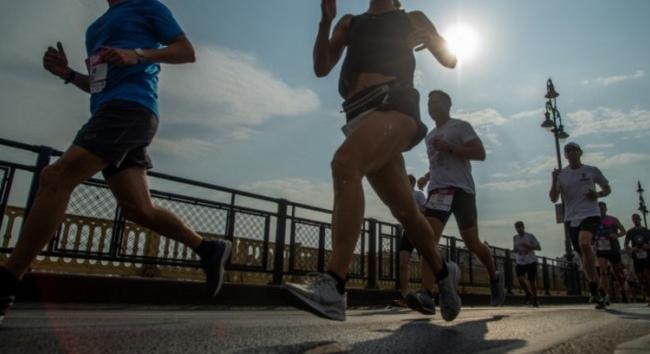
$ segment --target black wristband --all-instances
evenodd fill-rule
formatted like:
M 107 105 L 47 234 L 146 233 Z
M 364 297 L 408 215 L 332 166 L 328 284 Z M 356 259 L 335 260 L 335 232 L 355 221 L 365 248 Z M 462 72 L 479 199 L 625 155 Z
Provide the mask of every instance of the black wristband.
M 67 84 L 74 80 L 76 77 L 76 72 L 74 70 L 70 70 L 64 81 L 64 84 Z

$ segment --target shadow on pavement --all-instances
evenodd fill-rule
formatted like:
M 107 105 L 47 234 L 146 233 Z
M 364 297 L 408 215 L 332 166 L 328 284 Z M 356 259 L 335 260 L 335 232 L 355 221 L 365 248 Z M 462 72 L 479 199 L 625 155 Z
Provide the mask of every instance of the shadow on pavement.
M 607 309 L 606 312 L 615 315 L 619 316 L 624 319 L 641 320 L 649 320 L 650 322 L 650 313 L 643 314 L 627 312 L 615 309 Z
M 333 341 L 311 342 L 291 345 L 250 348 L 236 352 L 241 354 L 260 353 L 384 353 L 402 352 L 407 353 L 475 353 L 480 351 L 491 350 L 503 347 L 512 350 L 525 346 L 527 341 L 519 339 L 499 339 L 489 340 L 485 338 L 488 332 L 488 323 L 498 321 L 508 316 L 493 316 L 489 318 L 464 322 L 449 326 L 436 324 L 424 319 L 409 320 L 398 328 L 394 330 L 377 330 L 373 332 L 388 335 L 378 339 L 347 345 Z

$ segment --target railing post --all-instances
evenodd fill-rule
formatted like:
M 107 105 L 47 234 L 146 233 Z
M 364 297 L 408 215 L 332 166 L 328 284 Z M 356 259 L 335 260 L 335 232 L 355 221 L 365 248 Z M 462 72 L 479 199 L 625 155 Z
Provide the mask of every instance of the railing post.
M 513 281 L 512 263 L 511 252 L 510 250 L 506 249 L 505 251 L 504 270 L 505 280 L 507 292 L 510 295 L 512 295 Z
M 319 272 L 324 272 L 325 264 L 325 224 L 320 224 L 319 229 L 318 252 L 317 267 Z
M 394 235 L 395 245 L 394 255 L 395 263 L 395 289 L 398 290 L 400 289 L 400 268 L 401 264 L 400 255 L 401 243 L 403 240 L 404 235 L 403 234 L 403 230 L 400 224 L 395 226 L 396 234 Z
M 548 296 L 550 295 L 550 283 L 548 267 L 547 261 L 546 257 L 544 257 L 542 266 L 543 266 L 542 272 L 543 274 L 543 278 L 544 294 Z
M 373 219 L 369 219 L 369 236 L 368 259 L 368 270 L 367 289 L 374 289 L 378 288 L 377 283 L 377 220 Z
M 454 238 L 450 238 L 449 241 L 450 260 L 456 263 L 458 263 L 458 257 L 456 245 L 456 239 Z
M 34 174 L 31 183 L 24 214 L 24 220 L 26 220 L 28 214 L 36 197 L 38 191 L 40 178 L 41 173 L 44 168 L 50 164 L 50 159 L 53 151 L 52 148 L 44 146 L 40 146 L 37 158 Z
M 273 277 L 273 284 L 279 285 L 282 284 L 282 280 L 284 271 L 284 252 L 286 236 L 286 225 L 287 217 L 288 201 L 282 198 L 278 203 L 278 207 L 276 231 L 274 262 Z

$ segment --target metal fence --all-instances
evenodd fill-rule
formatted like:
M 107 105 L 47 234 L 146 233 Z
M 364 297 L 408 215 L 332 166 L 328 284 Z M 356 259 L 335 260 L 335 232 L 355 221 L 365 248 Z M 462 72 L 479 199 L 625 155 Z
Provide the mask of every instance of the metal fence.
M 208 239 L 222 238 L 233 241 L 233 253 L 227 265 L 229 281 L 281 284 L 287 278 L 300 277 L 310 272 L 323 271 L 331 255 L 332 241 L 330 210 L 150 171 L 149 176 L 177 192 L 151 190 L 154 203 L 173 211 L 190 227 Z M 96 274 L 138 275 L 197 279 L 201 277 L 197 256 L 186 246 L 127 221 L 104 181 L 91 179 L 79 186 L 72 194 L 63 222 L 51 241 L 42 251 L 34 266 L 39 269 L 73 271 Z M 37 154 L 34 166 L 0 160 L 0 259 L 6 259 L 16 242 L 22 224 L 35 197 L 40 173 L 60 152 L 48 147 L 31 145 L 0 139 L 2 148 Z M 365 218 L 359 241 L 356 246 L 349 274 L 351 285 L 372 288 L 396 288 L 399 280 L 399 240 L 402 234 L 400 225 Z M 440 243 L 440 250 L 444 258 L 457 261 L 462 271 L 461 286 L 486 290 L 489 282 L 486 271 L 477 258 L 462 246 L 462 240 L 444 236 Z M 584 282 L 577 270 L 568 268 L 551 259 L 540 257 L 538 288 L 549 294 L 566 293 L 568 281 Z M 514 280 L 514 261 L 510 250 L 490 247 L 497 266 L 505 275 L 508 292 L 512 293 L 518 286 Z M 16 173 L 32 175 L 23 205 L 9 205 L 10 196 L 17 180 Z M 415 285 L 419 280 L 420 260 L 413 256 L 411 260 L 411 282 Z

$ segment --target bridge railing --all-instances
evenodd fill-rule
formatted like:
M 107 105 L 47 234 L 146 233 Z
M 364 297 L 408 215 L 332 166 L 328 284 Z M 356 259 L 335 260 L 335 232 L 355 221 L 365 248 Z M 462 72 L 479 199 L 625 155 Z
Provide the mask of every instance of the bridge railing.
M 308 273 L 324 270 L 332 251 L 331 210 L 152 171 L 148 174 L 159 188 L 150 190 L 154 203 L 173 211 L 190 227 L 208 239 L 225 239 L 233 241 L 233 253 L 227 265 L 227 281 L 279 284 L 288 279 L 298 278 Z M 201 279 L 197 256 L 187 246 L 126 220 L 104 180 L 90 179 L 75 189 L 71 196 L 62 224 L 50 242 L 44 247 L 33 267 L 40 270 L 85 273 L 195 279 Z M 16 151 L 36 155 L 35 164 L 27 164 L 0 159 L 0 261 L 7 258 L 15 245 L 23 222 L 35 198 L 40 172 L 62 153 L 46 146 L 35 146 L 0 138 L 3 152 Z M 366 217 L 355 249 L 349 275 L 351 285 L 372 288 L 396 288 L 399 276 L 399 242 L 402 235 L 401 225 Z M 461 239 L 444 236 L 440 243 L 440 251 L 444 257 L 458 262 L 462 270 L 461 286 L 485 292 L 489 284 L 486 268 L 463 246 Z M 548 294 L 566 293 L 568 279 L 582 279 L 580 274 L 567 278 L 569 269 L 551 258 L 539 257 L 538 288 Z M 504 272 L 509 292 L 519 289 L 514 274 L 514 258 L 510 250 L 490 246 L 497 268 Z M 415 287 L 420 277 L 420 259 L 415 256 L 410 259 L 411 283 Z

